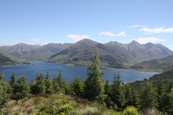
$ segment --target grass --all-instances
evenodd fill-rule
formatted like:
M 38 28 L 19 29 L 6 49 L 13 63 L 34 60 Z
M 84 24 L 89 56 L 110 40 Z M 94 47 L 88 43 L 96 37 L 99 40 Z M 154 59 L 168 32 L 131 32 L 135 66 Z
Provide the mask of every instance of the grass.
M 108 109 L 103 105 L 101 105 L 95 102 L 89 102 L 88 100 L 79 98 L 77 97 L 68 96 L 63 94 L 43 94 L 41 95 L 32 95 L 31 97 L 22 99 L 17 101 L 16 100 L 12 100 L 7 103 L 7 107 L 2 108 L 1 111 L 2 114 L 7 114 L 7 113 L 11 115 L 18 114 L 22 114 L 41 115 L 58 115 L 56 114 L 65 115 L 118 115 L 122 114 L 114 111 L 115 110 Z

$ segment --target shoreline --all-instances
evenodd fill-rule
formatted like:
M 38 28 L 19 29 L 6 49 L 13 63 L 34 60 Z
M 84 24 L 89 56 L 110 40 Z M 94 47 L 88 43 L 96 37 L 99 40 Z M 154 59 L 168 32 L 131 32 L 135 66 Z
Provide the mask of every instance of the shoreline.
M 0 68 L 10 67 L 14 66 L 23 65 L 36 65 L 32 63 L 37 62 L 35 63 L 40 62 L 55 64 L 59 64 L 63 66 L 79 67 L 89 67 L 87 66 L 76 66 L 73 64 L 65 64 L 53 62 L 41 61 L 31 61 L 29 62 L 27 63 L 29 64 L 22 64 L 10 65 L 6 65 L 0 66 Z M 103 68 L 101 65 L 101 68 L 107 69 L 118 70 L 122 71 L 125 70 L 130 71 L 145 72 L 154 72 L 159 74 L 163 72 L 163 70 L 140 70 L 142 69 L 137 70 L 133 69 L 126 69 L 120 68 L 122 69 L 118 68 L 114 68 L 108 67 L 103 66 Z
M 126 69 L 120 68 L 122 69 L 118 68 L 104 67 L 101 66 L 101 68 L 109 69 L 116 70 L 126 70 L 131 71 L 144 72 L 154 72 L 159 74 L 163 72 L 163 70 L 140 70 L 130 69 Z M 88 67 L 86 66 L 76 66 L 73 64 L 63 64 L 54 62 L 50 62 L 42 61 L 43 62 L 55 64 L 59 64 L 65 66 L 78 67 Z

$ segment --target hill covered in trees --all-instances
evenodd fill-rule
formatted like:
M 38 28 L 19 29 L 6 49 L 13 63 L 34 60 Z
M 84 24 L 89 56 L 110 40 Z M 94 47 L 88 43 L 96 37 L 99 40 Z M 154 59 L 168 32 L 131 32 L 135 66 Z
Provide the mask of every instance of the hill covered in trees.
M 146 61 L 136 64 L 133 66 L 131 68 L 139 70 L 152 70 L 156 71 L 161 70 L 166 70 L 173 69 L 173 55 L 171 56 L 169 56 L 161 59 L 157 59 Z
M 173 82 L 170 77 L 169 83 L 162 84 L 159 80 L 157 83 L 155 83 L 159 85 L 153 85 L 153 82 L 146 80 L 140 87 L 136 87 L 132 84 L 124 84 L 119 74 L 115 74 L 112 84 L 109 84 L 109 81 L 106 81 L 101 77 L 104 73 L 104 71 L 100 70 L 100 62 L 99 57 L 97 54 L 93 59 L 92 64 L 88 68 L 87 74 L 88 76 L 84 82 L 80 77 L 76 77 L 71 84 L 66 83 L 63 79 L 63 75 L 60 73 L 51 80 L 49 77 L 49 72 L 45 75 L 42 73 L 38 74 L 35 80 L 33 79 L 29 84 L 27 81 L 25 76 L 21 76 L 17 81 L 14 74 L 10 77 L 10 81 L 8 82 L 3 79 L 3 75 L 4 74 L 0 73 L 0 103 L 1 107 L 0 112 L 4 114 L 18 114 L 20 113 L 27 114 L 31 113 L 36 114 L 82 114 L 96 114 L 101 115 L 107 114 L 128 115 L 133 112 L 134 115 L 148 115 L 152 113 L 159 114 L 169 115 L 173 114 Z M 132 105 L 134 107 L 128 107 Z M 164 79 L 164 77 L 160 77 Z

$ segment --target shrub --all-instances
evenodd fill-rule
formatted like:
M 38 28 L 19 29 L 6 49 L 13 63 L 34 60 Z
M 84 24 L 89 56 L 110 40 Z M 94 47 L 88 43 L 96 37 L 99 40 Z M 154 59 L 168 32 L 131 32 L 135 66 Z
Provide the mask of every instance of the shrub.
M 136 108 L 132 106 L 131 107 L 127 107 L 125 110 L 124 108 L 123 115 L 139 115 L 139 114 Z
M 71 105 L 67 104 L 64 105 L 59 108 L 59 113 L 64 112 L 72 111 L 73 109 L 73 107 Z

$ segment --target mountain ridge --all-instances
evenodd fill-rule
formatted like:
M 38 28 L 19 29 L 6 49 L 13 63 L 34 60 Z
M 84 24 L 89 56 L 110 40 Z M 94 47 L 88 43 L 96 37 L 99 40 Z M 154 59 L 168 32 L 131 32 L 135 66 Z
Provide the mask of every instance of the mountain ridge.
M 87 61 L 91 60 L 94 56 L 96 53 L 100 55 L 100 58 L 103 63 L 103 66 L 123 68 L 126 65 L 133 65 L 133 64 L 148 60 L 154 59 L 158 59 L 171 55 L 173 55 L 173 52 L 164 46 L 157 45 L 155 44 L 150 44 L 149 42 L 150 47 L 147 45 L 146 44 L 142 45 L 140 44 L 136 41 L 132 41 L 131 43 L 127 44 L 123 44 L 116 42 L 109 42 L 104 44 L 96 42 L 92 40 L 86 39 L 84 39 L 74 44 L 68 48 L 50 57 L 48 61 L 51 62 L 57 63 L 66 64 L 80 65 L 79 63 L 83 63 L 81 65 L 83 65 L 84 64 L 86 66 Z

